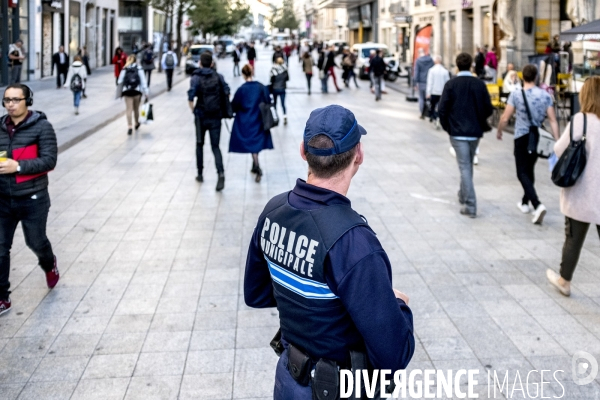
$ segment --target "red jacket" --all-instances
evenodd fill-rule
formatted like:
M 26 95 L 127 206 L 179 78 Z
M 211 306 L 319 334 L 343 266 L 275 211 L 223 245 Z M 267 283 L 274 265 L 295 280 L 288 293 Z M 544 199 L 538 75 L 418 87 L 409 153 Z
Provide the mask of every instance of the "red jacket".
M 122 69 L 123 69 L 127 59 L 127 56 L 125 52 L 122 52 L 120 56 L 116 55 L 113 57 L 112 62 L 114 65 L 114 69 L 115 77 L 118 78 Z

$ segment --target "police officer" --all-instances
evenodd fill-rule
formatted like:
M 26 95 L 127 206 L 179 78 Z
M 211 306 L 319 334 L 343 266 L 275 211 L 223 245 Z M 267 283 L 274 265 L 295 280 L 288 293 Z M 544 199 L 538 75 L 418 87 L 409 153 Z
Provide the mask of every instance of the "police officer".
M 257 308 L 278 307 L 283 351 L 277 366 L 274 399 L 312 399 L 312 390 L 320 384 L 320 366 L 333 365 L 336 376 L 338 368 L 351 368 L 355 353 L 367 354 L 369 368 L 399 370 L 407 366 L 414 352 L 413 320 L 406 295 L 392 288 L 390 261 L 373 231 L 364 219 L 352 209 L 350 201 L 346 196 L 352 179 L 365 158 L 360 139 L 366 132 L 351 112 L 337 104 L 313 111 L 307 121 L 300 150 L 301 157 L 308 162 L 308 181 L 298 179 L 294 188 L 271 199 L 260 216 L 250 243 L 245 270 L 244 293 L 246 305 Z

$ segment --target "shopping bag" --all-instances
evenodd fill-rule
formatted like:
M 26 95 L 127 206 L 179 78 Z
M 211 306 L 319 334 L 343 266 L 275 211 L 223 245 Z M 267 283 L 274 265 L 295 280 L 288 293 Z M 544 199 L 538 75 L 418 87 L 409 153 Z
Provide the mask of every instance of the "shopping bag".
M 149 124 L 153 122 L 154 121 L 153 114 L 153 106 L 150 102 L 148 109 L 147 119 L 146 124 Z
M 153 122 L 152 104 L 148 103 L 145 103 L 141 105 L 140 111 L 139 122 L 143 124 L 149 124 Z

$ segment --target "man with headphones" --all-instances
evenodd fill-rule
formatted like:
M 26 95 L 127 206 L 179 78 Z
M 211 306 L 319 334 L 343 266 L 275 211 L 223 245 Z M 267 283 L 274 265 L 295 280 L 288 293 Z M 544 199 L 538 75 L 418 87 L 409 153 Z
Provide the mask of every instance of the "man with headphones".
M 21 222 L 26 244 L 38 258 L 40 267 L 44 270 L 48 288 L 52 289 L 59 281 L 59 274 L 51 244 L 46 235 L 46 227 L 50 204 L 47 173 L 55 168 L 57 160 L 57 139 L 53 128 L 43 112 L 28 110 L 33 104 L 33 93 L 29 87 L 17 82 L 6 87 L 2 100 L 2 105 L 8 113 L 0 118 L 0 315 L 11 309 L 9 273 L 10 269 L 10 252 L 16 227 Z

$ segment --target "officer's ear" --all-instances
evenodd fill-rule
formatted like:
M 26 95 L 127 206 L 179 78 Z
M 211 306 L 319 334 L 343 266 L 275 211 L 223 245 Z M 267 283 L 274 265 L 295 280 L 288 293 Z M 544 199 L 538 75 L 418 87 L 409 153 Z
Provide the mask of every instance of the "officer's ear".
M 362 144 L 360 141 L 357 145 L 356 154 L 354 162 L 356 164 L 359 166 L 363 163 L 364 159 L 364 152 L 362 148 Z
M 304 141 L 302 140 L 300 144 L 300 154 L 303 160 L 306 161 L 308 161 L 307 160 L 304 147 Z

